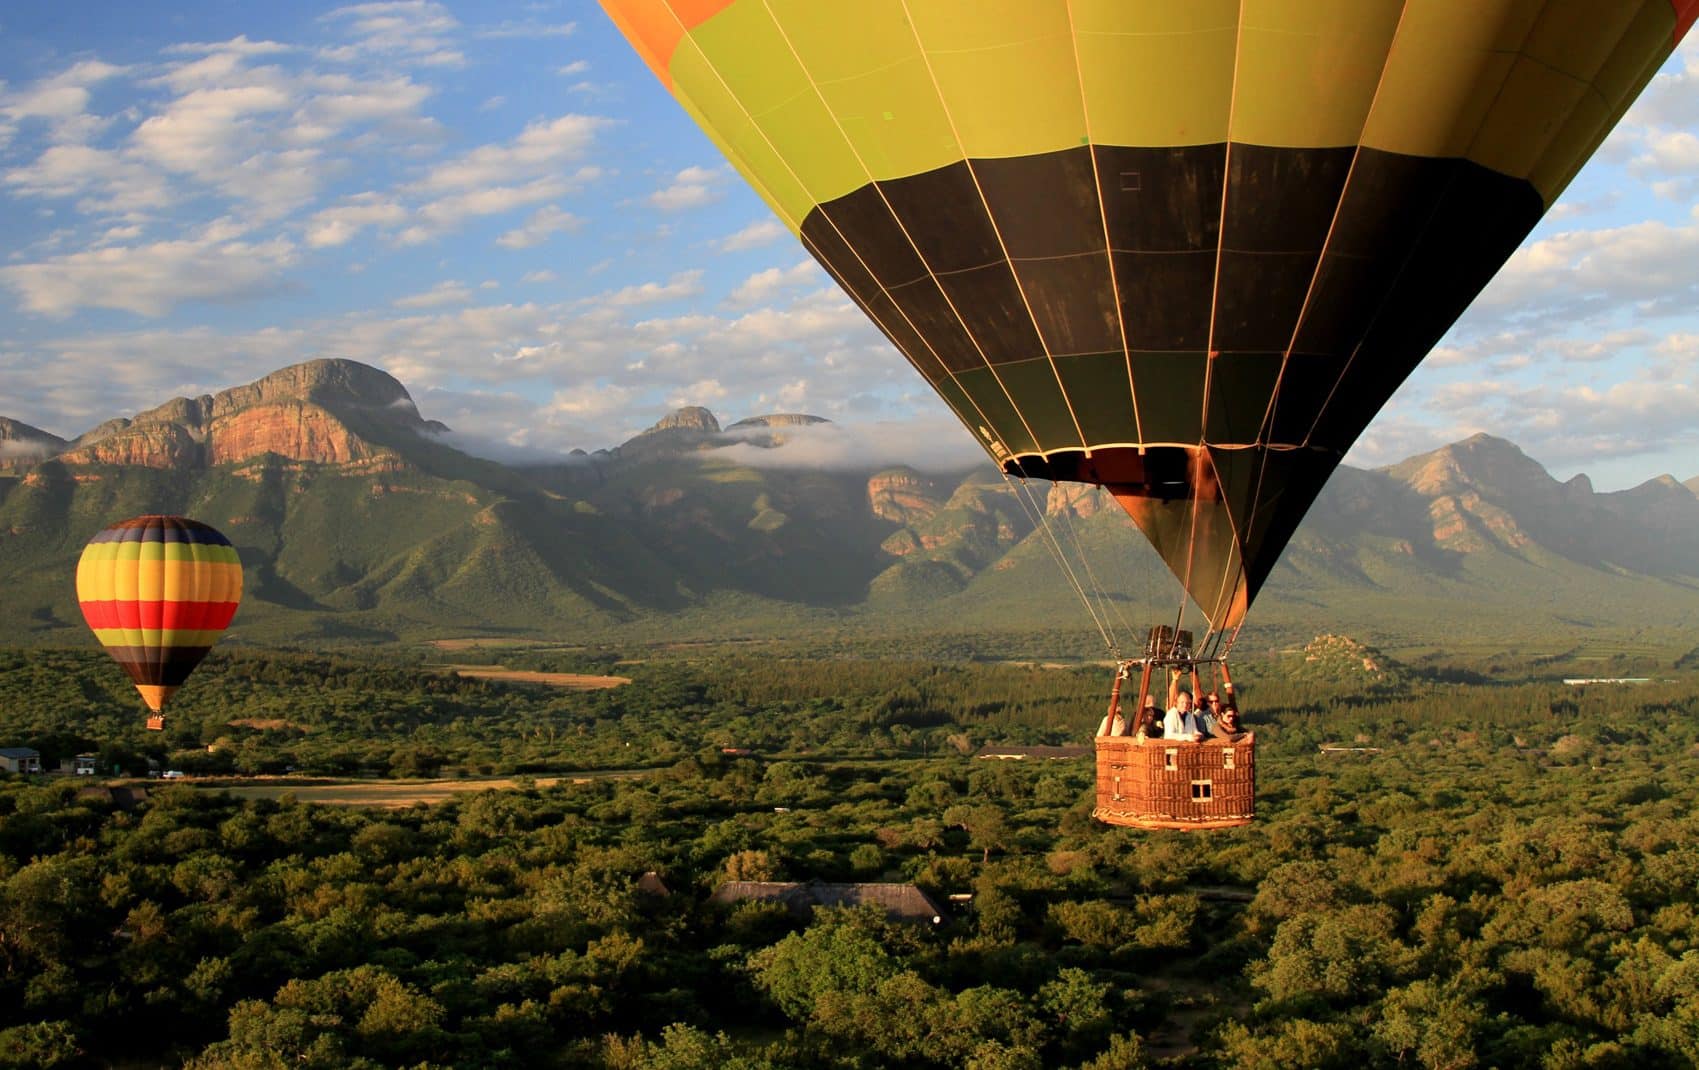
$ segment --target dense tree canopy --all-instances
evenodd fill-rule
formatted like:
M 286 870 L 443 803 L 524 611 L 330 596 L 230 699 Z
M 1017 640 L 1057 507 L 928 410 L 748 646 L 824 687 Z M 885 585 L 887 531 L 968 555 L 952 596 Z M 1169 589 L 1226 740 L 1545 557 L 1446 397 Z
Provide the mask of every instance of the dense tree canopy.
M 426 665 L 247 652 L 207 662 L 209 684 L 163 743 L 165 760 L 315 766 L 343 753 L 354 770 L 401 772 L 391 754 L 449 769 L 640 768 L 640 776 L 470 794 L 389 812 L 237 798 L 206 787 L 151 782 L 147 800 L 129 808 L 81 778 L 0 778 L 0 1066 L 181 1062 L 200 1068 L 296 1066 L 829 1067 L 1140 1067 L 1176 1059 L 1185 1066 L 1684 1067 L 1699 1061 L 1699 719 L 1694 681 L 1579 691 L 1548 683 L 1467 684 L 1415 679 L 1383 691 L 1307 689 L 1270 671 L 1245 675 L 1246 702 L 1264 745 L 1259 821 L 1244 829 L 1192 835 L 1109 829 L 1090 820 L 1088 762 L 990 763 L 959 753 L 987 736 L 1066 741 L 1097 715 L 1101 673 L 1006 666 L 796 663 L 717 657 L 632 667 L 633 686 L 578 695 L 465 681 Z M 150 746 L 81 655 L 1 653 L 0 682 L 22 744 L 83 749 L 106 743 L 141 761 Z M 951 905 L 943 925 L 892 922 L 872 907 L 795 916 L 773 903 L 710 904 L 707 895 L 723 879 L 911 880 Z M 260 702 L 299 728 L 242 729 Z M 653 869 L 672 891 L 659 897 L 637 885 Z M 1323 753 L 1317 744 L 1341 742 L 1379 750 Z

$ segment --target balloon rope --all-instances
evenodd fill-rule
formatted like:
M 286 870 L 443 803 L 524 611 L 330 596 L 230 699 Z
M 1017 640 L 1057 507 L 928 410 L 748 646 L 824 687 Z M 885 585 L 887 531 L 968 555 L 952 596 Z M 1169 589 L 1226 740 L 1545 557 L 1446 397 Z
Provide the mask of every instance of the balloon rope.
M 1071 509 L 1064 509 L 1062 513 L 1062 524 L 1066 527 L 1075 551 L 1099 601 L 1103 608 L 1103 614 L 1107 619 L 1112 613 L 1119 622 L 1123 632 L 1131 637 L 1136 634 L 1136 630 L 1108 592 L 1107 586 L 1100 581 L 1092 567 L 1085 546 L 1072 519 L 1073 513 Z
M 1034 522 L 1035 529 L 1041 532 L 1045 543 L 1092 619 L 1111 655 L 1118 660 L 1120 656 L 1118 643 L 1112 634 L 1111 629 L 1101 617 L 1068 561 L 1047 520 L 1043 509 L 1032 498 L 1030 487 L 1024 477 L 1018 481 L 1008 473 L 1000 469 L 1000 474 L 1016 493 L 1016 498 Z

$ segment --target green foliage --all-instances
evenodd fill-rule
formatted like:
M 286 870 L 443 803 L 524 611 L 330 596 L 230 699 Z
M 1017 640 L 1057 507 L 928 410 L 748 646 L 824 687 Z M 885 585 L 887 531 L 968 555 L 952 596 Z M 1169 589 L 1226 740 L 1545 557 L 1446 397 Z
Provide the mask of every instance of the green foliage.
M 325 807 L 155 781 L 132 809 L 83 778 L 0 778 L 0 1065 L 184 1064 L 199 1067 L 1101 1067 L 1683 1067 L 1699 1061 L 1699 776 L 1699 689 L 1690 678 L 1629 689 L 1437 682 L 1416 672 L 1390 691 L 1303 689 L 1274 665 L 1244 672 L 1247 715 L 1259 730 L 1259 819 L 1251 827 L 1195 836 L 1109 829 L 1088 820 L 1089 762 L 979 762 L 941 744 L 948 735 L 1068 737 L 1098 712 L 1101 675 L 1061 669 L 868 660 L 855 664 L 714 654 L 622 668 L 638 682 L 620 691 L 572 695 L 464 680 L 411 660 L 241 651 L 209 664 L 208 686 L 163 741 L 184 756 L 265 764 L 339 761 L 387 775 L 398 752 L 437 756 L 445 770 L 601 767 L 627 776 L 520 786 L 390 811 Z M 100 666 L 78 654 L 1 654 L 0 684 L 33 738 L 78 750 L 130 738 L 129 713 L 76 702 Z M 777 903 L 708 904 L 707 893 L 724 879 L 858 880 L 890 873 L 918 881 L 947 909 L 945 924 L 895 922 L 873 906 L 796 916 Z M 240 728 L 275 683 L 293 697 L 273 709 L 303 730 Z M 1374 753 L 1322 753 L 1317 744 L 1361 738 Z M 673 890 L 663 899 L 637 886 L 651 869 Z

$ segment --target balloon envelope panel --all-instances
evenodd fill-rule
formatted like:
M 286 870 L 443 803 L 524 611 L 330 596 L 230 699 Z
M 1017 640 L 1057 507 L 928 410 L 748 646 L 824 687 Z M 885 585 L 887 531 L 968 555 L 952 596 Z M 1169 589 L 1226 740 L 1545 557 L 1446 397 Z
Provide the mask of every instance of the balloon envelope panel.
M 997 462 L 1012 474 L 1102 484 L 1126 507 L 1216 627 L 1236 625 L 1326 478 L 1372 417 L 1540 219 L 1694 21 L 1695 0 L 857 0 L 603 0 L 604 7 L 683 105 L 856 303 L 922 373 Z

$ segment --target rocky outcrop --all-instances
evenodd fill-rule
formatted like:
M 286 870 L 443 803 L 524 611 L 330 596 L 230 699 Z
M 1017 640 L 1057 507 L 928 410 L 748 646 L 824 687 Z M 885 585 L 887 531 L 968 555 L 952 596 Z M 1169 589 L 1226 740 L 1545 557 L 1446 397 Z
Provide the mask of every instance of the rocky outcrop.
M 897 524 L 908 525 L 923 523 L 932 518 L 942 506 L 945 495 L 934 481 L 907 467 L 897 467 L 880 471 L 868 479 L 867 490 L 869 506 L 874 515 Z
M 1106 509 L 1121 512 L 1112 495 L 1101 487 L 1087 484 L 1071 483 L 1057 483 L 1051 485 L 1045 504 L 1046 515 L 1053 517 L 1065 514 L 1081 519 L 1089 518 Z M 1131 518 L 1127 516 L 1128 524 L 1132 523 Z
M 341 420 L 321 406 L 302 400 L 284 400 L 234 411 L 213 421 L 208 438 L 207 461 L 213 465 L 239 462 L 268 452 L 287 458 L 321 464 L 342 464 L 369 459 L 379 450 L 353 434 Z
M 58 460 L 66 465 L 119 465 L 164 469 L 198 466 L 204 461 L 203 447 L 185 427 L 171 423 L 153 423 L 130 426 L 103 436 L 86 445 L 80 445 L 59 455 Z
M 688 406 L 673 411 L 641 434 L 646 435 L 662 432 L 680 430 L 715 434 L 721 432 L 721 427 L 717 419 L 710 410 L 699 406 Z
M 78 438 L 61 458 L 68 464 L 131 464 L 157 468 L 235 463 L 268 453 L 309 464 L 350 464 L 395 452 L 375 445 L 349 425 L 352 421 L 369 430 L 385 426 L 419 434 L 448 430 L 443 424 L 422 419 L 404 385 L 384 371 L 352 361 L 321 359 L 290 366 L 249 384 L 209 395 L 176 398 L 132 418 L 107 421 Z

